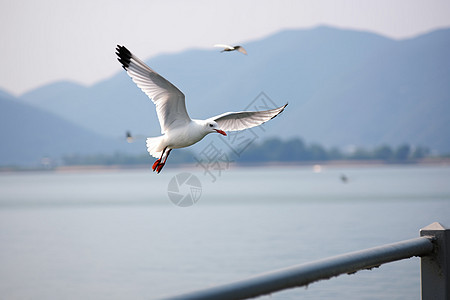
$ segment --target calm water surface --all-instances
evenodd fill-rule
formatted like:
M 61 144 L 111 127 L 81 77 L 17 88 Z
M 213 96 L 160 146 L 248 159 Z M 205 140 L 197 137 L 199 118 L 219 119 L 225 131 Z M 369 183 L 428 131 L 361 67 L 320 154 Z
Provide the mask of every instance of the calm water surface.
M 418 236 L 419 229 L 435 221 L 450 226 L 450 167 L 397 166 L 362 168 L 324 167 L 317 173 L 310 167 L 227 169 L 213 183 L 211 177 L 197 169 L 168 169 L 158 175 L 145 171 L 58 173 L 53 172 L 0 174 L 0 299 L 152 299 L 224 283 L 271 270 Z M 312 284 L 308 287 L 276 293 L 263 299 L 420 299 L 420 281 L 419 258 L 414 258 L 384 265 L 377 269 L 346 275 Z M 169 181 L 180 172 L 192 172 L 202 183 L 201 199 L 193 206 L 181 209 L 170 202 L 167 191 Z M 343 173 L 349 179 L 346 184 L 340 178 Z

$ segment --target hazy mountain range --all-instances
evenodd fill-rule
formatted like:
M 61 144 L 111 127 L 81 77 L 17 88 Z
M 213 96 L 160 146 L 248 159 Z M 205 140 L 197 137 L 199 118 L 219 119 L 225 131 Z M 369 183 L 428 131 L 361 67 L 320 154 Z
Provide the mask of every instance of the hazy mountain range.
M 195 49 L 173 54 L 160 55 L 145 61 L 154 69 L 173 83 L 186 95 L 187 107 L 192 118 L 206 118 L 227 111 L 239 111 L 251 105 L 260 107 L 263 102 L 280 105 L 289 102 L 289 106 L 282 115 L 268 123 L 262 138 L 278 135 L 282 138 L 298 136 L 309 142 L 316 142 L 328 147 L 335 146 L 343 148 L 351 145 L 371 147 L 383 144 L 396 145 L 405 143 L 426 146 L 441 153 L 450 153 L 450 29 L 439 30 L 410 39 L 394 40 L 371 33 L 325 27 L 318 27 L 313 29 L 283 31 L 266 38 L 245 43 L 248 56 L 236 52 L 220 53 L 217 49 L 203 50 Z M 125 144 L 122 138 L 127 130 L 150 136 L 159 135 L 160 130 L 153 104 L 134 84 L 117 62 L 117 75 L 89 87 L 81 86 L 71 82 L 58 82 L 33 90 L 17 98 L 0 92 L 1 139 L 0 164 L 32 161 L 44 155 L 57 156 L 70 153 L 110 153 L 114 151 L 146 151 L 143 143 L 138 146 Z M 86 53 L 87 69 L 95 67 L 95 60 Z M 142 50 L 129 49 L 144 60 L 147 55 Z
M 2 142 L 0 149 L 0 165 L 34 165 L 39 164 L 42 158 L 46 158 L 59 159 L 62 155 L 78 153 L 81 154 L 88 154 L 110 152 L 112 148 L 115 151 L 126 151 L 135 148 L 134 146 L 125 147 L 124 138 L 119 141 L 111 138 L 105 137 L 83 128 L 49 112 L 22 103 L 17 99 L 3 92 L 0 92 L 0 134 Z

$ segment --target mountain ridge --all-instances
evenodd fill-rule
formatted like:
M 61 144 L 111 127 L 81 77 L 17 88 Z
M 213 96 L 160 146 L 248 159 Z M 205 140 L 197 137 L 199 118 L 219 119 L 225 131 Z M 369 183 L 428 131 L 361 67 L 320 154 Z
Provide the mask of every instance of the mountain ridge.
M 0 148 L 0 165 L 19 166 L 24 166 L 28 165 L 37 166 L 41 165 L 44 159 L 49 163 L 58 163 L 62 156 L 66 155 L 75 154 L 110 153 L 117 151 L 130 151 L 132 147 L 125 148 L 125 137 L 116 140 L 95 134 L 68 121 L 64 120 L 60 117 L 53 114 L 19 101 L 13 96 L 5 92 L 0 91 L 0 137 L 3 142 Z
M 308 141 L 320 143 L 328 147 L 347 147 L 352 145 L 370 147 L 383 144 L 398 145 L 405 143 L 429 147 L 438 152 L 450 152 L 450 87 L 446 83 L 450 82 L 450 29 L 442 29 L 404 40 L 395 40 L 369 32 L 340 29 L 324 26 L 303 30 L 291 29 L 282 31 L 261 39 L 250 41 L 244 45 L 250 55 L 246 56 L 236 53 L 221 53 L 217 50 L 193 49 L 180 52 L 160 55 L 144 60 L 154 69 L 178 87 L 186 96 L 187 108 L 192 118 L 206 118 L 228 111 L 238 111 L 244 108 L 263 92 L 279 106 L 289 101 L 289 106 L 282 116 L 267 123 L 265 137 L 278 136 L 285 138 L 298 136 Z M 160 135 L 160 130 L 153 103 L 135 85 L 118 64 L 118 74 L 88 87 L 70 83 L 61 83 L 55 86 L 45 86 L 22 95 L 19 100 L 53 113 L 98 134 L 111 137 L 118 136 L 127 130 L 149 136 Z M 145 58 L 145 53 L 134 52 L 138 57 Z

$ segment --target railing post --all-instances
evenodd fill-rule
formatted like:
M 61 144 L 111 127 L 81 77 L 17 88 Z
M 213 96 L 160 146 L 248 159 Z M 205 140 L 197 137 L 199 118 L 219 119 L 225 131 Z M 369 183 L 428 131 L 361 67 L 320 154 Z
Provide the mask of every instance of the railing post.
M 435 222 L 425 227 L 420 230 L 420 236 L 424 236 L 431 237 L 435 246 L 432 254 L 421 257 L 421 292 L 422 300 L 450 300 L 450 230 L 439 223 Z

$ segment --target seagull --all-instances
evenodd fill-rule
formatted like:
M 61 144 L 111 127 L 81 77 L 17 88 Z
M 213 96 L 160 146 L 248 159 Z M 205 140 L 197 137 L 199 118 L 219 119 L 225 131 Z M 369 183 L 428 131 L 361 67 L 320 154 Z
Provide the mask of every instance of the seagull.
M 240 45 L 232 46 L 227 45 L 223 44 L 217 44 L 213 46 L 215 47 L 219 47 L 224 49 L 220 52 L 229 51 L 237 51 L 242 53 L 246 55 L 247 55 L 247 51 L 241 46 Z
M 133 143 L 134 141 L 134 137 L 132 136 L 130 131 L 127 131 L 126 134 L 126 139 L 128 143 Z
M 228 112 L 203 120 L 191 119 L 187 112 L 185 102 L 185 95 L 175 86 L 152 69 L 132 53 L 124 46 L 117 45 L 116 52 L 119 61 L 127 73 L 136 84 L 152 101 L 156 105 L 156 110 L 160 125 L 162 135 L 157 137 L 150 137 L 146 139 L 147 150 L 151 156 L 157 158 L 152 167 L 152 171 L 160 172 L 164 166 L 170 153 L 173 149 L 177 149 L 190 146 L 200 141 L 209 133 L 218 133 L 225 136 L 227 135 L 225 131 L 238 131 L 254 127 L 262 124 L 274 118 L 284 110 L 287 104 L 274 109 L 263 111 L 254 111 Z
M 138 139 L 140 139 L 144 137 L 145 136 L 139 135 L 132 135 L 130 131 L 126 131 L 126 140 L 128 143 L 132 143 L 136 141 Z
M 345 174 L 341 174 L 340 178 L 343 183 L 347 183 L 349 179 L 348 178 Z

